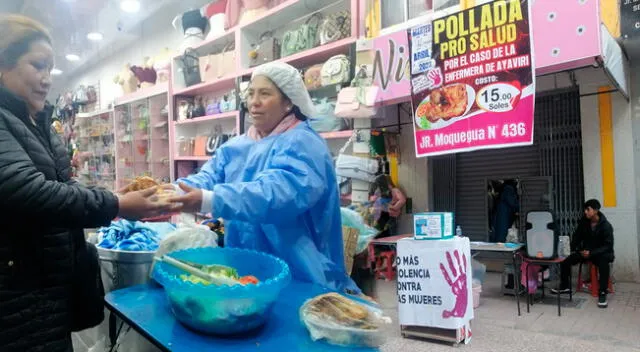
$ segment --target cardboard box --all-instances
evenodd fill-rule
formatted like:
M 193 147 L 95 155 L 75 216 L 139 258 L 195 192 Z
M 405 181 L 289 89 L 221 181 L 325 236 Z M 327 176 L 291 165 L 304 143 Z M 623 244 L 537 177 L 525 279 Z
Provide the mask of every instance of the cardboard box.
M 455 234 L 454 217 L 453 213 L 449 212 L 431 212 L 429 213 L 420 213 L 414 214 L 414 238 L 417 240 L 436 240 L 452 238 Z

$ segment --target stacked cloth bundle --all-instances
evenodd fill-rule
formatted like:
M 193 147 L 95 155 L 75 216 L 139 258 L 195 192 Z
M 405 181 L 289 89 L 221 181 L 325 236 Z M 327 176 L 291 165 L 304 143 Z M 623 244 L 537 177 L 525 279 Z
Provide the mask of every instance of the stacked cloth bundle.
M 99 240 L 98 247 L 115 250 L 134 251 L 155 251 L 159 246 L 159 244 L 164 237 L 175 230 L 175 226 L 167 222 L 157 222 L 155 223 L 138 221 L 132 222 L 122 219 L 117 221 L 113 221 L 109 227 L 104 227 L 98 230 L 98 238 Z

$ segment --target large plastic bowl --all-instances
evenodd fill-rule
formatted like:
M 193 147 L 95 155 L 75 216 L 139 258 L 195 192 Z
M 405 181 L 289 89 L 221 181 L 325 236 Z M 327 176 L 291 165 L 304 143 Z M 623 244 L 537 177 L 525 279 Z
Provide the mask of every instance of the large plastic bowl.
M 267 254 L 249 250 L 229 248 L 195 248 L 168 253 L 171 257 L 201 264 L 214 264 L 225 265 L 235 268 L 240 276 L 253 275 L 261 281 L 257 284 L 226 286 L 207 285 L 182 281 L 179 276 L 185 272 L 165 263 L 157 263 L 152 275 L 164 288 L 176 319 L 189 328 L 206 334 L 225 335 L 233 335 L 256 329 L 265 323 L 275 302 L 283 288 L 289 284 L 291 277 L 289 267 L 283 260 Z

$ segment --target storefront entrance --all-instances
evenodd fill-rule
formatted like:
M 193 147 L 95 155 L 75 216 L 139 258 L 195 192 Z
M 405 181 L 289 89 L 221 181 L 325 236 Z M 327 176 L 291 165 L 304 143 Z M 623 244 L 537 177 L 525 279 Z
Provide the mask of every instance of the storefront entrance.
M 430 158 L 429 169 L 432 191 L 432 210 L 437 211 L 454 211 L 456 216 L 456 224 L 461 226 L 465 235 L 476 241 L 487 241 L 494 238 L 496 210 L 496 205 L 500 200 L 500 193 L 491 195 L 491 188 L 501 191 L 502 181 L 511 180 L 516 184 L 518 205 L 520 217 L 515 219 L 516 223 L 523 223 L 527 211 L 552 209 L 557 219 L 560 235 L 571 235 L 581 214 L 581 206 L 584 201 L 582 146 L 579 91 L 575 88 L 556 90 L 538 94 L 536 99 L 535 116 L 534 144 L 530 146 L 478 151 Z M 519 228 L 520 239 L 524 234 L 524 225 Z

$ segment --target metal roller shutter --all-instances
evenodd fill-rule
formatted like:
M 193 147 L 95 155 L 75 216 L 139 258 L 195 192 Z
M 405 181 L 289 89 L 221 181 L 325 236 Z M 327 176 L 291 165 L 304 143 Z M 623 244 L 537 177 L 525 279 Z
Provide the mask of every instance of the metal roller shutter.
M 430 193 L 432 196 L 431 203 L 433 206 L 434 211 L 443 212 L 455 212 L 456 208 L 455 204 L 456 198 L 456 184 L 455 180 L 456 168 L 456 156 L 454 153 L 449 155 L 434 157 L 429 159 L 429 165 L 431 184 L 432 188 Z
M 581 205 L 584 201 L 584 189 L 582 155 L 582 147 L 579 92 L 578 87 L 568 89 L 556 90 L 539 94 L 536 100 L 535 121 L 535 137 L 534 144 L 530 146 L 478 151 L 443 157 L 432 158 L 430 165 L 432 184 L 432 202 L 434 211 L 451 211 L 455 209 L 457 223 L 463 228 L 463 232 L 473 240 L 483 241 L 488 240 L 487 192 L 487 180 L 511 178 L 520 179 L 519 191 L 522 222 L 528 210 L 552 209 L 560 226 L 560 234 L 571 234 L 581 214 Z
M 561 90 L 557 90 L 544 94 L 539 94 L 536 100 L 536 119 L 541 123 L 537 133 L 541 150 L 541 174 L 551 178 L 555 189 L 551 200 L 558 225 L 560 235 L 571 235 L 577 225 L 578 220 L 582 215 L 582 205 L 584 201 L 584 183 L 580 107 L 580 97 L 578 87 Z
M 458 154 L 456 162 L 456 224 L 461 226 L 465 235 L 476 241 L 488 241 L 487 190 L 487 180 L 511 178 L 526 178 L 539 175 L 540 169 L 540 155 L 538 145 L 479 151 Z

